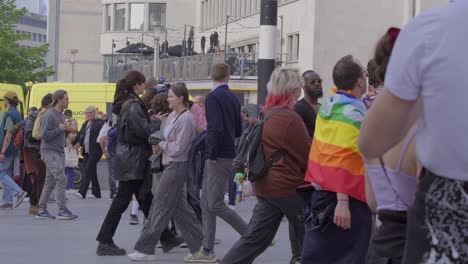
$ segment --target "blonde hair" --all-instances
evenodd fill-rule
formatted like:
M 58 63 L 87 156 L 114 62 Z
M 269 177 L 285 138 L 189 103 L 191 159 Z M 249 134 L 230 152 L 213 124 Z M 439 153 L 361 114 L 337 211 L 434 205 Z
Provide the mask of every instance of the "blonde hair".
M 292 94 L 294 90 L 301 87 L 301 79 L 299 71 L 297 69 L 285 68 L 276 68 L 273 72 L 267 85 L 267 89 L 269 94 L 274 95 L 288 95 Z
M 97 108 L 94 106 L 88 106 L 85 111 L 86 112 L 95 112 L 93 113 L 97 114 Z

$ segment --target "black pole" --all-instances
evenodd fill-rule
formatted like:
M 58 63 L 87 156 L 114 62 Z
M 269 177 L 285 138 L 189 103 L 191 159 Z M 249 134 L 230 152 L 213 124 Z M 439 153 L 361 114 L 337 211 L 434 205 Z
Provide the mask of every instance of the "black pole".
M 113 62 L 114 57 L 113 59 L 114 54 L 115 42 L 116 41 L 112 40 L 112 44 L 111 55 L 111 67 L 112 67 L 114 63 L 113 64 L 114 60 Z
M 125 68 L 127 65 L 127 57 L 128 53 L 127 55 L 129 44 L 128 37 L 126 37 L 126 43 L 125 58 Z
M 114 65 L 114 57 L 113 59 L 114 54 L 115 42 L 112 38 L 112 42 L 111 57 L 111 63 L 109 68 L 110 68 L 109 72 L 108 81 L 112 80 L 113 79 Z
M 140 54 L 142 57 L 143 53 L 143 49 L 142 51 L 143 47 L 144 37 L 144 33 L 142 33 L 142 35 L 140 47 Z
M 186 32 L 187 26 L 185 23 L 184 28 L 184 36 L 182 45 L 183 47 L 182 46 L 183 50 L 183 56 L 186 56 Z
M 266 87 L 271 75 L 275 68 L 276 52 L 276 38 L 277 24 L 278 2 L 277 0 L 261 0 L 260 27 L 258 70 L 257 106 L 260 110 L 264 106 L 267 94 L 267 87 Z
M 227 15 L 226 18 L 225 33 L 224 54 L 224 59 L 226 62 L 227 58 L 227 43 L 228 31 L 229 15 Z

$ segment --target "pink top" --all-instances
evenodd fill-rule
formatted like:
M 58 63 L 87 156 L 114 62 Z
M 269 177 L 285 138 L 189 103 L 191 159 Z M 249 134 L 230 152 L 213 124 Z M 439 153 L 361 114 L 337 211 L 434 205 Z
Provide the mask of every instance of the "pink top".
M 193 104 L 190 110 L 191 110 L 195 120 L 195 125 L 198 127 L 202 128 L 202 130 L 206 130 L 207 126 L 206 116 L 203 109 L 197 104 Z

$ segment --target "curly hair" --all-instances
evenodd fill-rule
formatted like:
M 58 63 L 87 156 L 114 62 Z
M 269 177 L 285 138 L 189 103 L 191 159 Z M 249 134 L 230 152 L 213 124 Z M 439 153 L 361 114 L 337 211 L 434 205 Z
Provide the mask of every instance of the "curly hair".
M 159 93 L 152 98 L 150 105 L 151 105 L 151 109 L 156 113 L 166 114 L 171 112 L 171 109 L 169 108 L 169 104 L 167 100 L 168 96 L 168 93 L 164 92 L 160 93 Z

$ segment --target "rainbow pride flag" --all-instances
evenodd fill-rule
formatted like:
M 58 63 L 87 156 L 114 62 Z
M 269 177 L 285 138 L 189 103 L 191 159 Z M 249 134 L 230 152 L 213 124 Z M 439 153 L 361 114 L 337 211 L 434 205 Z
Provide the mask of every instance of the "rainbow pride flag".
M 319 186 L 325 190 L 346 194 L 356 199 L 366 202 L 365 191 L 365 180 L 364 176 L 365 170 L 363 158 L 358 148 L 357 143 L 361 125 L 367 110 L 363 102 L 357 99 L 353 96 L 343 91 L 337 91 L 321 107 L 317 117 L 314 136 L 309 156 L 308 168 L 305 177 L 305 181 Z

